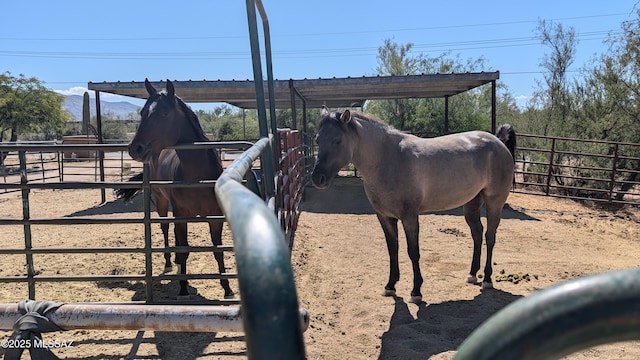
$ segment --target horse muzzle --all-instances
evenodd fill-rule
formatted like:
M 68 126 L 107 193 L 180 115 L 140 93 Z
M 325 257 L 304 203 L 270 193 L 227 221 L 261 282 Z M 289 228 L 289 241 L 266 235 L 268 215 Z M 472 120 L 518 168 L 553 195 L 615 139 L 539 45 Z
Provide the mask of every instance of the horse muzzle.
M 144 163 L 148 162 L 151 158 L 151 147 L 141 143 L 137 142 L 133 142 L 129 144 L 129 154 L 134 160 L 143 162 Z
M 321 189 L 325 189 L 329 187 L 330 181 L 333 178 L 328 176 L 327 175 L 325 171 L 319 171 L 316 167 L 312 173 L 311 177 L 312 183 L 316 188 Z

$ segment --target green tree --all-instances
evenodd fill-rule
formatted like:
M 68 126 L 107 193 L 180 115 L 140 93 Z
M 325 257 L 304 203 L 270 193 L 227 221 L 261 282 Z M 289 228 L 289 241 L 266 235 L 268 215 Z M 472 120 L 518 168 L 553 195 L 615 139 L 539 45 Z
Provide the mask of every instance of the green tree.
M 592 68 L 585 71 L 584 81 L 577 83 L 576 90 L 577 108 L 573 125 L 584 137 L 619 142 L 640 143 L 640 39 L 637 34 L 640 33 L 640 10 L 636 10 L 636 20 L 623 22 L 620 33 L 611 35 L 608 40 L 608 51 L 594 60 Z M 616 197 L 621 200 L 625 193 L 631 189 L 640 176 L 640 161 L 634 159 L 640 158 L 640 151 L 635 147 L 624 147 L 626 152 L 617 154 L 625 158 L 618 163 L 618 177 L 624 182 L 617 193 Z M 593 166 L 609 167 L 609 164 L 594 164 Z M 611 146 L 608 150 L 610 155 L 615 151 Z M 608 161 L 603 158 L 602 162 Z
M 32 133 L 43 133 L 46 139 L 52 139 L 64 129 L 65 122 L 70 118 L 69 114 L 62 109 L 63 96 L 57 94 L 53 91 L 44 87 L 42 83 L 36 78 L 28 78 L 21 74 L 17 77 L 12 76 L 8 71 L 0 75 L 0 141 L 17 141 L 20 135 Z
M 543 135 L 572 136 L 571 128 L 567 126 L 572 107 L 572 98 L 570 85 L 567 76 L 567 72 L 575 59 L 576 47 L 578 42 L 573 27 L 565 28 L 562 24 L 541 20 L 536 29 L 543 45 L 547 46 L 552 51 L 545 55 L 540 65 L 544 69 L 543 82 L 538 82 L 538 88 L 534 93 L 530 114 L 535 117 L 531 123 L 532 127 L 526 131 Z
M 222 105 L 217 107 L 212 111 L 197 110 L 196 113 L 202 126 L 206 133 L 213 134 L 213 139 L 219 141 L 246 140 L 257 140 L 259 137 L 257 114 L 256 110 L 245 110 L 232 107 L 228 105 Z
M 622 32 L 617 35 L 611 35 L 608 40 L 609 47 L 607 52 L 601 55 L 594 64 L 593 68 L 587 72 L 584 83 L 580 83 L 581 111 L 578 115 L 591 125 L 583 129 L 591 138 L 614 141 L 640 143 L 640 36 L 640 10 L 637 10 L 637 20 L 624 22 L 621 26 Z
M 462 60 L 459 56 L 452 56 L 448 51 L 436 57 L 428 57 L 421 54 L 411 55 L 412 44 L 400 45 L 386 39 L 384 43 L 379 49 L 377 71 L 379 75 L 413 75 L 423 73 L 442 73 L 483 71 L 486 67 L 484 58 Z M 384 120 L 396 128 L 414 133 L 420 136 L 434 136 L 444 134 L 445 99 L 441 98 L 431 99 L 402 99 L 369 101 L 366 106 L 366 110 Z M 491 102 L 490 89 L 475 89 L 449 98 L 449 130 L 455 132 L 479 129 L 489 129 L 491 121 L 490 116 L 490 108 Z
M 400 75 L 398 76 L 417 74 L 420 58 L 410 56 L 409 54 L 413 46 L 412 42 L 404 45 L 400 45 L 386 38 L 383 45 L 378 50 L 378 65 L 376 69 L 378 75 L 388 76 L 389 75 Z M 396 128 L 403 130 L 407 130 L 409 122 L 415 118 L 417 100 L 413 99 L 394 99 L 392 100 L 375 101 L 367 106 L 369 111 L 379 116 L 387 121 Z

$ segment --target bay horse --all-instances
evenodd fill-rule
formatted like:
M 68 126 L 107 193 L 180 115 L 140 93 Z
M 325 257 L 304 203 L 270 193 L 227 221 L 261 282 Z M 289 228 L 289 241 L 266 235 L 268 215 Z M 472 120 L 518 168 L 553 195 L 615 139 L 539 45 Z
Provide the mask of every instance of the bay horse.
M 193 182 L 218 179 L 223 170 L 222 164 L 217 152 L 210 148 L 194 149 L 168 149 L 177 144 L 189 144 L 200 141 L 209 141 L 204 132 L 195 113 L 175 93 L 175 89 L 171 81 L 167 80 L 166 88 L 158 92 L 146 78 L 145 86 L 149 96 L 140 112 L 141 122 L 133 138 L 128 145 L 129 154 L 135 160 L 149 164 L 151 181 L 170 181 Z M 167 216 L 170 204 L 174 217 L 219 216 L 223 214 L 215 196 L 214 187 L 184 187 L 178 188 L 152 187 L 152 192 L 157 211 L 160 216 Z M 186 222 L 174 222 L 174 231 L 176 246 L 188 246 Z M 211 238 L 214 245 L 222 245 L 221 237 L 223 225 L 221 221 L 211 220 L 209 224 Z M 189 253 L 177 252 L 176 259 L 179 274 L 186 274 L 186 263 Z M 220 283 L 224 290 L 224 298 L 233 298 L 234 294 L 227 279 L 221 279 Z M 220 252 L 213 252 L 220 273 L 225 273 L 224 255 Z M 126 200 L 134 195 L 137 190 L 121 189 L 115 193 Z M 188 296 L 187 280 L 180 280 L 179 298 Z M 168 245 L 168 224 L 164 222 L 161 226 L 163 232 L 166 248 Z M 171 269 L 170 253 L 165 253 L 165 271 Z M 141 175 L 137 174 L 131 180 L 142 180 Z
M 413 285 L 410 301 L 417 304 L 422 301 L 421 287 L 423 280 L 419 265 L 420 254 L 418 242 L 419 230 L 418 215 L 424 212 L 449 210 L 461 206 L 474 242 L 471 269 L 466 281 L 477 285 L 476 275 L 480 268 L 480 259 L 483 236 L 483 227 L 480 218 L 482 204 L 486 207 L 487 227 L 485 235 L 487 252 L 482 289 L 492 288 L 492 254 L 503 207 L 509 194 L 514 173 L 514 156 L 505 144 L 492 134 L 481 131 L 473 131 L 427 139 L 401 132 L 367 115 L 346 110 L 342 112 L 331 112 L 323 106 L 316 138 L 319 153 L 311 176 L 314 186 L 321 189 L 328 187 L 341 168 L 352 162 L 361 174 L 366 194 L 375 211 L 384 233 L 390 260 L 390 272 L 384 295 L 395 296 L 395 285 L 399 279 L 398 248 L 398 219 L 402 222 L 406 236 L 408 252 L 413 268 Z M 508 138 L 515 142 L 515 131 Z

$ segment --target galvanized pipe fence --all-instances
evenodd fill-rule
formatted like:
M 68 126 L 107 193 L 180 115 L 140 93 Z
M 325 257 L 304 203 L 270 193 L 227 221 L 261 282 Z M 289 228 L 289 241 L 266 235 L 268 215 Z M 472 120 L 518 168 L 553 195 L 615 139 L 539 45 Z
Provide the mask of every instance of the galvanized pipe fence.
M 71 303 L 57 304 L 53 303 L 54 310 L 44 314 L 51 322 L 64 331 L 80 329 L 97 330 L 169 331 L 176 332 L 245 332 L 239 306 L 213 305 L 145 305 L 122 303 Z M 11 328 L 25 315 L 25 311 L 20 309 L 21 306 L 28 307 L 44 302 L 29 301 L 18 304 L 0 304 L 0 329 L 6 330 Z M 301 329 L 306 330 L 309 324 L 309 315 L 305 309 L 300 309 Z

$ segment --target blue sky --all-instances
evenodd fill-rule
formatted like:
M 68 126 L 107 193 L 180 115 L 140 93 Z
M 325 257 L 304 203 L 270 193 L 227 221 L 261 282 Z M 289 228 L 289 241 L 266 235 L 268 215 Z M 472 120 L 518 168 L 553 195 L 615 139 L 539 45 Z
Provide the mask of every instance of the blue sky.
M 539 64 L 548 50 L 535 39 L 535 29 L 539 20 L 550 20 L 575 29 L 579 40 L 572 76 L 579 76 L 578 70 L 597 54 L 605 53 L 607 46 L 603 43 L 609 32 L 619 32 L 621 22 L 636 19 L 634 9 L 639 0 L 604 1 L 600 0 L 474 1 L 460 0 L 456 2 L 426 1 L 263 0 L 270 22 L 274 76 L 278 79 L 318 78 L 375 75 L 377 49 L 388 38 L 400 44 L 414 43 L 414 54 L 436 56 L 446 51 L 463 59 L 484 57 L 489 71 L 501 71 L 500 80 L 514 96 L 524 99 L 531 95 L 542 75 Z M 38 1 L 10 1 L 3 4 L 3 22 L 0 34 L 0 71 L 37 78 L 50 88 L 63 93 L 83 93 L 90 81 L 133 81 L 170 79 L 174 80 L 241 80 L 253 78 L 251 63 L 245 2 L 236 0 L 136 1 Z M 210 109 L 213 105 L 190 104 L 195 108 Z M 122 100 L 101 96 L 104 101 Z

